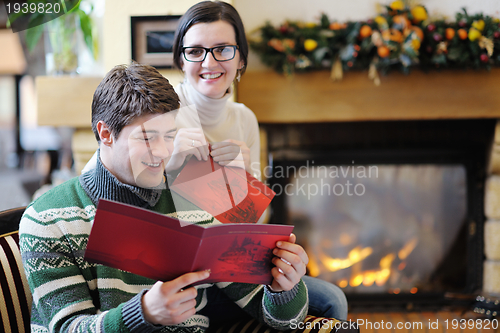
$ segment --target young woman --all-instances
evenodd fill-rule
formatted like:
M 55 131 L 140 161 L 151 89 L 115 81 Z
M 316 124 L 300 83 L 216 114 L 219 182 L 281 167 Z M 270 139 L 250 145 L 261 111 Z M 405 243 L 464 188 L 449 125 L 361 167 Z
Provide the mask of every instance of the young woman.
M 232 82 L 239 79 L 247 67 L 248 45 L 242 21 L 234 7 L 224 2 L 214 1 L 203 1 L 192 6 L 181 18 L 175 35 L 173 51 L 175 65 L 184 72 L 185 80 L 175 88 L 181 103 L 181 108 L 176 117 L 176 123 L 178 130 L 174 143 L 174 152 L 166 167 L 167 171 L 176 169 L 182 165 L 186 156 L 193 153 L 198 159 L 206 159 L 209 152 L 220 165 L 240 162 L 250 174 L 260 175 L 260 145 L 257 119 L 251 110 L 242 104 L 229 101 L 232 94 Z M 319 316 L 331 317 L 345 320 L 347 316 L 347 301 L 341 289 L 334 285 L 322 280 L 304 276 L 303 280 L 308 288 L 309 300 L 309 314 Z M 214 323 L 229 317 L 245 316 L 242 310 L 218 289 L 212 288 L 208 295 L 211 303 L 218 304 L 216 312 L 206 314 Z M 95 166 L 95 154 L 93 160 L 89 162 L 83 172 Z M 211 153 L 208 148 L 207 139 L 210 144 Z
M 193 153 L 193 146 L 199 150 L 194 152 L 198 159 L 205 159 L 208 152 L 205 139 L 209 140 L 212 158 L 221 165 L 227 165 L 235 160 L 244 163 L 245 169 L 252 174 L 259 175 L 259 161 L 260 145 L 257 119 L 251 110 L 242 104 L 229 101 L 232 95 L 232 82 L 243 74 L 247 65 L 248 45 L 240 17 L 233 7 L 223 2 L 200 2 L 190 8 L 180 20 L 175 36 L 173 49 L 175 65 L 185 73 L 185 80 L 176 87 L 182 106 L 177 116 L 176 122 L 179 128 L 177 135 L 177 149 L 173 154 L 182 152 Z M 170 168 L 176 168 L 185 156 L 180 155 L 179 161 L 169 163 Z

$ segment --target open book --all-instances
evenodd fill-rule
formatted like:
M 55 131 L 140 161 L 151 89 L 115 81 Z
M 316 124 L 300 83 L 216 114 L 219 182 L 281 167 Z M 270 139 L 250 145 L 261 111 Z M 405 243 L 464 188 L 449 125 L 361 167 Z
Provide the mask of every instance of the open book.
M 270 284 L 272 280 L 271 269 L 273 265 L 271 261 L 273 256 L 272 251 L 276 246 L 277 241 L 287 241 L 294 226 L 262 224 L 224 224 L 202 227 L 195 224 L 181 224 L 178 220 L 159 213 L 113 201 L 100 199 L 85 255 L 85 260 L 106 265 L 157 280 L 168 281 L 188 272 L 211 269 L 210 277 L 199 283 L 226 282 L 236 282 L 262 284 Z

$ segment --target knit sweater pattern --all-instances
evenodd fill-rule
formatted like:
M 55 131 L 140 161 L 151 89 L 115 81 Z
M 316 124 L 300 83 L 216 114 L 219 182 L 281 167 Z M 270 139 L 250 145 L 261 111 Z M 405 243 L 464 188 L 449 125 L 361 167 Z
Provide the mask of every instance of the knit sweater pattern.
M 183 332 L 202 333 L 209 327 L 208 317 L 196 314 L 181 324 L 172 326 L 159 326 L 148 323 L 144 318 L 141 300 L 142 296 L 156 281 L 124 271 L 85 261 L 84 255 L 96 210 L 95 198 L 105 198 L 145 207 L 157 212 L 207 226 L 219 222 L 210 215 L 188 202 L 178 205 L 180 199 L 172 200 L 173 193 L 166 189 L 160 191 L 154 190 L 148 193 L 121 183 L 98 161 L 96 169 L 53 188 L 29 205 L 22 218 L 20 226 L 20 245 L 24 268 L 33 297 L 31 316 L 31 332 Z M 291 320 L 301 321 L 305 318 L 308 304 L 307 289 L 301 280 L 291 291 L 273 294 L 268 288 L 261 285 L 230 283 L 204 284 L 197 287 L 196 312 L 207 306 L 205 288 L 220 288 L 228 297 L 261 322 L 278 329 L 289 329 Z

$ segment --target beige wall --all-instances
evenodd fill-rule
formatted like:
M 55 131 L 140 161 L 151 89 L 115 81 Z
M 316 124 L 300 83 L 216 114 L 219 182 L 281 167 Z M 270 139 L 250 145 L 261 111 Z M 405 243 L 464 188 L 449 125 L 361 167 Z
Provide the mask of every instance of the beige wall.
M 193 0 L 106 0 L 103 21 L 103 54 L 104 70 L 106 72 L 116 65 L 129 63 L 131 59 L 131 34 L 130 16 L 165 15 L 181 15 L 191 6 L 199 1 Z M 170 70 L 162 70 L 162 74 L 166 76 L 174 86 L 183 79 L 182 73 L 176 69 Z
M 130 62 L 131 56 L 131 39 L 130 35 L 131 31 L 130 20 L 130 16 L 163 15 L 177 15 L 182 14 L 193 4 L 198 1 L 192 0 L 139 0 L 106 0 L 105 5 L 105 11 L 103 21 L 103 53 L 105 70 L 108 71 L 115 65 Z

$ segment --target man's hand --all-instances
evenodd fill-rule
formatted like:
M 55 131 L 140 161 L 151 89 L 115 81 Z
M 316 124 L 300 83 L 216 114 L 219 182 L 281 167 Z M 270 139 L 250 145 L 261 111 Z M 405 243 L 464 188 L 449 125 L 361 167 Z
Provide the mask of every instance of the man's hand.
M 277 257 L 273 257 L 273 264 L 277 267 L 273 267 L 271 272 L 274 278 L 271 285 L 269 286 L 272 291 L 277 292 L 290 290 L 300 281 L 301 277 L 305 275 L 306 271 L 306 266 L 308 262 L 308 257 L 304 249 L 300 245 L 296 244 L 295 245 L 296 237 L 293 233 L 290 237 L 288 242 L 279 241 L 276 245 L 277 247 L 273 250 L 273 254 Z
M 165 282 L 157 281 L 150 290 L 145 293 L 142 299 L 142 307 L 146 321 L 152 324 L 158 324 L 166 326 L 171 325 L 175 325 L 183 322 L 195 314 L 197 290 L 193 287 L 182 289 L 194 283 L 208 278 L 210 274 L 209 271 L 202 271 L 200 272 L 194 272 L 185 274 L 171 281 Z
M 252 173 L 250 167 L 250 150 L 247 146 L 245 142 L 229 139 L 222 142 L 213 143 L 211 146 L 211 154 L 214 160 L 222 166 L 234 166 L 244 168 L 247 172 Z

